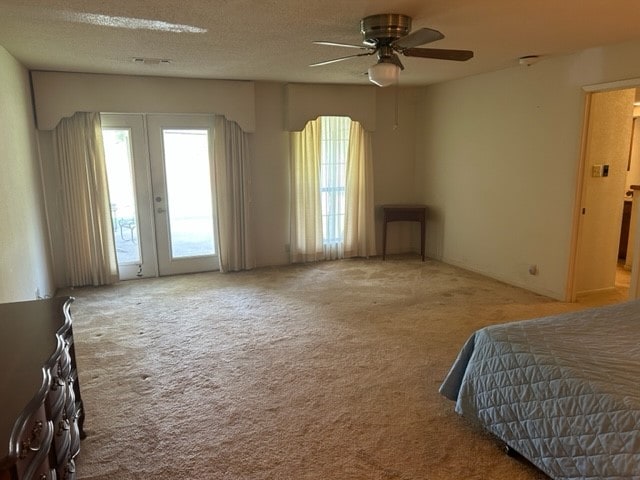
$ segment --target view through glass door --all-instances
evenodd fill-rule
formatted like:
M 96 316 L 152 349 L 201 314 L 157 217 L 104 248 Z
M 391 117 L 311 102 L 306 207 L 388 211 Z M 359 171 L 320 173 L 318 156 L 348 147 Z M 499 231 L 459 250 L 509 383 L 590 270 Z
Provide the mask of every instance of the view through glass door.
M 213 134 L 213 116 L 183 116 L 147 115 L 152 178 L 153 200 L 155 218 L 159 273 L 163 275 L 213 270 L 219 268 L 215 247 L 211 161 Z
M 126 114 L 102 114 L 101 118 L 111 209 L 112 225 L 119 271 L 120 279 L 128 279 L 158 275 L 152 205 L 150 200 L 151 196 L 147 143 L 143 116 Z
M 211 164 L 213 117 L 202 116 L 103 114 L 102 121 L 112 213 L 112 224 L 121 279 L 214 270 L 218 268 L 215 244 Z

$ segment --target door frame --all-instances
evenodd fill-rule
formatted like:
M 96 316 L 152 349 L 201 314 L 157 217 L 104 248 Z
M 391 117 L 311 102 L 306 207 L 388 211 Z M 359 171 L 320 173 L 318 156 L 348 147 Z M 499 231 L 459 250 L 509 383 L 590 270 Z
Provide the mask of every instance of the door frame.
M 582 231 L 581 227 L 582 221 L 582 209 L 584 204 L 585 186 L 586 152 L 588 141 L 588 128 L 592 94 L 612 90 L 620 90 L 632 88 L 640 88 L 640 78 L 631 79 L 583 86 L 582 89 L 585 93 L 581 142 L 580 146 L 578 167 L 576 173 L 576 185 L 569 259 L 565 292 L 565 302 L 575 302 L 577 297 L 576 281 L 578 254 L 578 247 Z M 631 284 L 629 290 L 629 300 L 640 298 L 640 253 L 632 259 Z M 640 252 L 640 215 L 638 214 L 636 223 L 629 226 L 635 233 L 633 251 Z

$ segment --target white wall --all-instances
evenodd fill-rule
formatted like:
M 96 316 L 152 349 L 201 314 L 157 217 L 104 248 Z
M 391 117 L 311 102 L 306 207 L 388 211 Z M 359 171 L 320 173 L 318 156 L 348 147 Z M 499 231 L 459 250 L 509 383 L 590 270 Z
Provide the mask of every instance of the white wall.
M 417 191 L 415 179 L 417 165 L 416 151 L 417 119 L 416 115 L 422 90 L 418 88 L 397 88 L 376 88 L 377 127 L 372 136 L 376 214 L 376 244 L 378 253 L 382 253 L 382 212 L 379 206 L 387 204 L 414 204 L 421 202 L 421 192 Z M 420 238 L 419 223 L 395 222 L 388 224 L 387 253 L 420 252 Z
M 371 132 L 376 129 L 376 86 L 343 85 L 295 84 L 285 84 L 285 129 L 289 131 L 302 131 L 308 122 L 322 116 L 346 116 L 360 123 L 364 129 Z
M 158 113 L 216 113 L 225 115 L 227 119 L 236 121 L 244 131 L 253 132 L 255 127 L 254 94 L 254 83 L 247 81 L 235 81 L 118 75 L 33 71 L 32 77 L 37 125 L 40 130 L 51 130 L 58 124 L 61 118 L 71 116 L 76 112 Z
M 263 266 L 285 264 L 289 262 L 289 254 L 285 247 L 289 242 L 289 138 L 284 126 L 284 85 L 276 83 L 256 83 L 256 130 L 251 139 L 252 162 L 251 166 L 252 188 L 252 207 L 253 243 L 256 254 L 256 265 Z
M 41 179 L 38 158 L 28 73 L 4 48 L 0 47 L 0 132 L 0 303 L 36 299 L 36 289 L 40 296 L 53 295 L 54 289 L 50 264 L 42 195 Z
M 517 67 L 426 87 L 420 108 L 420 128 L 416 136 L 419 162 L 416 188 L 432 211 L 428 224 L 428 255 L 555 298 L 565 299 L 570 257 L 577 174 L 579 162 L 585 96 L 582 86 L 640 77 L 640 65 L 637 61 L 640 43 L 633 43 L 593 49 L 573 55 L 543 60 L 530 67 Z M 528 274 L 528 265 L 537 264 L 539 275 Z

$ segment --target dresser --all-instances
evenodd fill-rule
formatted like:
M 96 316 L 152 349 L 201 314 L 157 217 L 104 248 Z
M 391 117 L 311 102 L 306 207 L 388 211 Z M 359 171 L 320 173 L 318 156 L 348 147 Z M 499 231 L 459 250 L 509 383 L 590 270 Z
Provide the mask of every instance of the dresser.
M 0 304 L 0 336 L 2 343 L 0 350 L 0 462 L 0 480 L 75 480 L 75 459 L 80 449 L 80 439 L 84 437 L 83 425 L 84 413 L 76 365 L 72 321 L 70 309 L 73 297 L 58 297 L 50 299 L 24 302 Z

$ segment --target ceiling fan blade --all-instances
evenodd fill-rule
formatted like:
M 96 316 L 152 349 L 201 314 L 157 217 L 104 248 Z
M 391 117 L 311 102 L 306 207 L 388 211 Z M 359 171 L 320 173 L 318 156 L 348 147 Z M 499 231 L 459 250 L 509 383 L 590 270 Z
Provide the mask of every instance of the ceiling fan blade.
M 436 30 L 427 28 L 422 28 L 414 31 L 405 36 L 398 39 L 392 42 L 390 45 L 401 50 L 409 48 L 417 47 L 417 46 L 443 39 L 444 35 L 440 32 Z
M 333 46 L 350 48 L 361 49 L 365 49 L 369 50 L 371 48 L 366 46 L 360 45 L 346 44 L 337 42 L 321 41 L 315 41 L 312 43 L 320 45 Z
M 473 51 L 465 50 L 440 49 L 418 48 L 408 48 L 401 51 L 405 56 L 427 58 L 458 61 L 466 61 L 474 57 Z
M 372 55 L 376 51 L 372 51 L 372 52 L 363 53 L 341 57 L 325 61 L 319 62 L 310 65 L 308 66 L 313 67 L 325 65 L 338 62 L 349 59 L 362 56 Z

